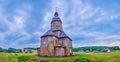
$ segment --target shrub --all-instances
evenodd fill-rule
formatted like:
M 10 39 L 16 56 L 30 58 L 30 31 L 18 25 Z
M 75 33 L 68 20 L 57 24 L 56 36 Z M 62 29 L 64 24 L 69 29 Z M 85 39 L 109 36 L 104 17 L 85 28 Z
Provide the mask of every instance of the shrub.
M 30 59 L 26 56 L 19 56 L 18 58 L 18 62 L 25 62 Z
M 91 62 L 89 59 L 85 58 L 78 58 L 73 61 L 75 62 Z
M 48 62 L 48 60 L 42 60 L 39 62 Z

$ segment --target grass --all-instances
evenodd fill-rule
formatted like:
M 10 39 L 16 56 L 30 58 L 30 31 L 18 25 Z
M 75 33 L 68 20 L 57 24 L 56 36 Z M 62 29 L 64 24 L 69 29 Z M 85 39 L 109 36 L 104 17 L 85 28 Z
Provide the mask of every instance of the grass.
M 54 57 L 41 57 L 39 56 L 34 53 L 30 54 L 32 53 L 27 54 L 23 53 L 0 53 L 0 62 L 120 62 L 120 58 L 119 60 L 120 56 L 120 51 L 112 51 L 114 52 L 104 53 L 99 52 L 101 53 L 95 53 L 91 52 L 87 53 L 82 53 L 74 52 L 74 55 L 70 57 L 60 57 L 62 58 Z

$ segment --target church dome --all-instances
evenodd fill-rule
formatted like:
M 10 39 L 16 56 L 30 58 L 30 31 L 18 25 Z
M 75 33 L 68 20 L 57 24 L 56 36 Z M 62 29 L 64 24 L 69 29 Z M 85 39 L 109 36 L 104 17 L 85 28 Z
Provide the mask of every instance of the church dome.
M 57 16 L 59 16 L 58 12 L 56 12 L 55 11 L 54 16 L 52 19 L 51 23 L 55 21 L 58 21 L 62 23 L 61 19 Z

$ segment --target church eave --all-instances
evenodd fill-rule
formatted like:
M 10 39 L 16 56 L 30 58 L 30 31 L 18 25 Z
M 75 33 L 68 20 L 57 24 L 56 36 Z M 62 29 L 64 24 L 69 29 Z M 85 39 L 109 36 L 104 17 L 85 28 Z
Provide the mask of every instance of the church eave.
M 48 36 L 53 36 L 57 38 L 57 36 L 53 35 L 44 35 L 40 37 L 40 38 Z
M 67 38 L 72 41 L 72 39 L 70 37 L 66 36 L 62 37 L 57 37 L 60 38 Z
M 58 31 L 62 31 L 59 29 L 55 30 L 53 30 L 53 32 Z

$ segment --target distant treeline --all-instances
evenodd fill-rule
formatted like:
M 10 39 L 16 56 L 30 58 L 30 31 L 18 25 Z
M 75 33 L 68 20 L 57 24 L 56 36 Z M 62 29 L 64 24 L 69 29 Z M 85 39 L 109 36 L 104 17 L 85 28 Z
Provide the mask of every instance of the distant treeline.
M 78 52 L 80 50 L 87 51 L 85 50 L 93 51 L 98 50 L 99 51 L 105 48 L 107 48 L 111 50 L 120 50 L 119 46 L 107 47 L 109 46 L 89 46 L 85 47 L 73 48 L 73 49 L 74 52 Z
M 79 50 L 88 51 L 86 50 L 93 51 L 98 50 L 99 51 L 105 48 L 107 48 L 111 50 L 120 50 L 119 46 L 107 47 L 109 46 L 89 46 L 85 47 L 73 48 L 73 52 L 78 52 Z M 37 50 L 37 48 L 26 48 L 20 49 L 10 48 L 6 49 L 0 48 L 0 52 L 14 53 L 19 53 L 23 52 L 28 53 L 30 52 L 31 54 L 32 50 Z
M 32 50 L 36 50 L 36 48 L 25 48 L 21 49 L 11 48 L 6 49 L 0 48 L 0 52 L 13 53 L 17 53 L 26 52 L 24 53 L 30 52 L 31 54 Z

